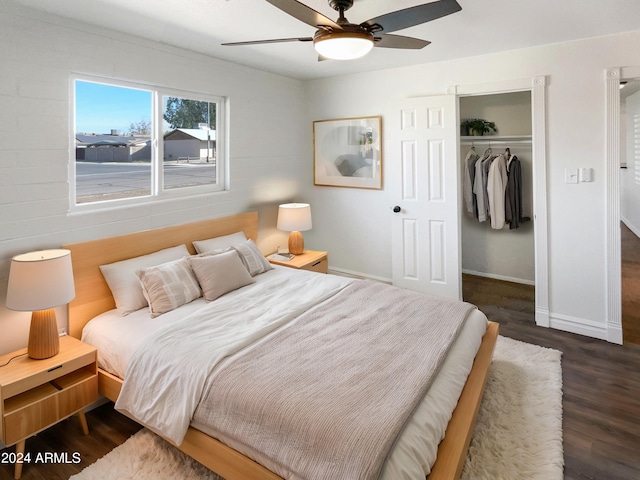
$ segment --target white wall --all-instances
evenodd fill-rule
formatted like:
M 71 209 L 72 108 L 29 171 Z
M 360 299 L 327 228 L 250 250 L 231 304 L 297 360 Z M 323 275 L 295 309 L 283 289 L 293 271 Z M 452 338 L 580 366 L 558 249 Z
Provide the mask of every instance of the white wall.
M 460 98 L 459 105 L 459 115 L 461 120 L 471 118 L 480 118 L 496 123 L 497 132 L 489 134 L 489 136 L 502 136 L 531 135 L 532 131 L 531 112 L 531 92 L 511 92 L 499 94 L 465 96 Z
M 7 311 L 4 306 L 10 257 L 27 251 L 55 247 L 63 244 L 258 209 L 261 217 L 259 244 L 265 253 L 286 242 L 286 235 L 274 229 L 278 203 L 299 197 L 300 158 L 306 155 L 311 140 L 309 129 L 304 126 L 305 102 L 303 82 L 278 76 L 102 29 L 84 26 L 19 6 L 2 0 L 0 9 L 0 354 L 26 346 L 30 315 Z M 230 191 L 214 194 L 85 214 L 68 214 L 69 116 L 70 76 L 72 72 L 130 80 L 201 93 L 224 96 L 229 99 Z
M 392 119 L 394 103 L 403 98 L 446 93 L 449 86 L 478 84 L 545 75 L 547 79 L 547 127 L 549 250 L 549 296 L 551 324 L 567 330 L 586 332 L 595 336 L 606 337 L 605 232 L 605 124 L 604 119 L 605 67 L 640 65 L 640 31 L 618 35 L 431 64 L 313 81 L 308 84 L 309 120 L 370 115 L 383 115 L 383 126 Z M 308 199 L 314 208 L 314 229 L 305 235 L 310 244 L 329 251 L 330 265 L 385 278 L 391 277 L 391 210 L 395 200 L 386 182 L 382 191 L 369 191 L 323 187 L 313 187 Z M 595 181 L 588 183 L 564 184 L 564 169 L 581 167 L 593 168 Z M 389 153 L 384 157 L 384 177 L 398 159 Z M 312 158 L 308 163 L 310 179 Z
M 621 130 L 625 130 L 625 136 L 626 142 L 620 150 L 625 152 L 627 168 L 620 171 L 621 201 L 620 207 L 622 220 L 636 235 L 640 236 L 640 160 L 636 161 L 636 150 L 635 139 L 638 137 L 639 133 L 634 132 L 634 117 L 640 118 L 640 91 L 628 97 L 624 103 L 624 108 L 625 114 L 624 118 L 625 122 L 621 124 Z

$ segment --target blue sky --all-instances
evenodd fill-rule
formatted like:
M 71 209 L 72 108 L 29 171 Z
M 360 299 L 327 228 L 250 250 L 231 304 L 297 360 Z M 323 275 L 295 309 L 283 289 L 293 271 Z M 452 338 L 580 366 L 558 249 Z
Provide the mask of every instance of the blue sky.
M 110 133 L 112 129 L 116 129 L 123 133 L 127 132 L 131 123 L 136 123 L 142 120 L 150 121 L 152 109 L 152 92 L 77 80 L 75 84 L 76 92 L 76 132 L 91 133 Z

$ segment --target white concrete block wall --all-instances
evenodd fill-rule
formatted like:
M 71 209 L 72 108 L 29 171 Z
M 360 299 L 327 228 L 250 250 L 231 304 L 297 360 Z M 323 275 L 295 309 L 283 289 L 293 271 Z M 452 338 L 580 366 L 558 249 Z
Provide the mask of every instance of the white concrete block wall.
M 63 244 L 252 210 L 261 211 L 260 247 L 266 252 L 273 250 L 286 235 L 274 229 L 277 205 L 298 195 L 299 162 L 307 160 L 310 134 L 305 127 L 305 100 L 302 82 L 99 28 L 90 27 L 28 9 L 9 1 L 0 2 L 0 333 L 0 354 L 26 345 L 30 315 L 9 311 L 4 307 L 10 259 L 13 255 L 36 249 L 55 248 Z M 69 213 L 68 165 L 70 160 L 70 78 L 73 73 L 95 75 L 226 97 L 229 101 L 229 191 L 88 213 Z M 58 322 L 64 327 L 66 319 L 63 313 Z

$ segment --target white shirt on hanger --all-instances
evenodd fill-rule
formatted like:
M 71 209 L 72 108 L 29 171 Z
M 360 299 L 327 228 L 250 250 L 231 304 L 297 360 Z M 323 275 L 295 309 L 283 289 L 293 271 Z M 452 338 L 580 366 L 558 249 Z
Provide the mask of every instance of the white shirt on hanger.
M 506 154 L 502 154 L 494 159 L 490 166 L 487 181 L 487 189 L 489 201 L 489 206 L 491 214 L 491 227 L 495 229 L 502 229 L 505 224 L 505 191 L 507 184 L 507 159 Z

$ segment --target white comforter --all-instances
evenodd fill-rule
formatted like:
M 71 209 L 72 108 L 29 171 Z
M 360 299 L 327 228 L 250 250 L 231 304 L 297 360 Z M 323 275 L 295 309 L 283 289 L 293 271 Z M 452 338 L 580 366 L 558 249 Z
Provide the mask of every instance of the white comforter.
M 256 342 L 314 305 L 328 298 L 346 286 L 351 280 L 342 277 L 332 276 L 326 278 L 305 271 L 293 285 L 286 275 L 241 289 L 243 295 L 228 295 L 207 304 L 186 317 L 177 320 L 143 341 L 133 354 L 115 408 L 135 418 L 149 428 L 177 444 L 181 445 L 207 379 L 220 362 Z M 184 395 L 194 391 L 197 395 Z
M 134 418 L 176 443 L 180 442 L 200 398 L 180 398 L 175 394 L 190 385 L 200 388 L 208 375 L 200 367 L 205 362 L 215 367 L 216 361 L 231 357 L 234 353 L 252 344 L 295 317 L 299 312 L 339 291 L 351 281 L 345 278 L 278 268 L 256 277 L 257 283 L 230 293 L 210 304 L 197 301 L 152 320 L 142 311 L 127 317 L 117 317 L 107 314 L 97 318 L 85 328 L 82 339 L 99 347 L 101 367 L 126 378 L 145 382 L 149 387 L 143 396 L 132 395 L 125 387 L 118 401 L 117 407 L 130 414 L 135 411 Z M 473 312 L 445 362 L 442 371 L 403 433 L 386 465 L 383 479 L 424 478 L 435 459 L 437 448 L 468 373 L 486 327 L 486 318 L 479 312 Z M 185 372 L 169 386 L 159 379 L 163 373 L 153 366 L 136 373 L 125 371 L 125 367 L 133 357 L 148 349 L 146 338 L 138 338 L 138 334 L 149 334 L 153 331 L 160 332 L 164 339 L 164 348 L 148 352 L 157 358 L 164 357 L 177 348 L 188 352 L 188 362 L 177 365 L 169 362 L 167 368 L 181 368 Z M 216 333 L 203 335 L 202 322 L 208 322 Z M 193 338 L 207 347 L 197 354 L 192 342 Z M 193 425 L 197 428 L 211 434 L 206 425 Z M 257 459 L 273 471 L 268 459 Z M 108 334 L 99 333 L 107 325 Z M 105 350 L 116 355 L 104 356 Z M 190 340 L 183 344 L 181 338 Z

